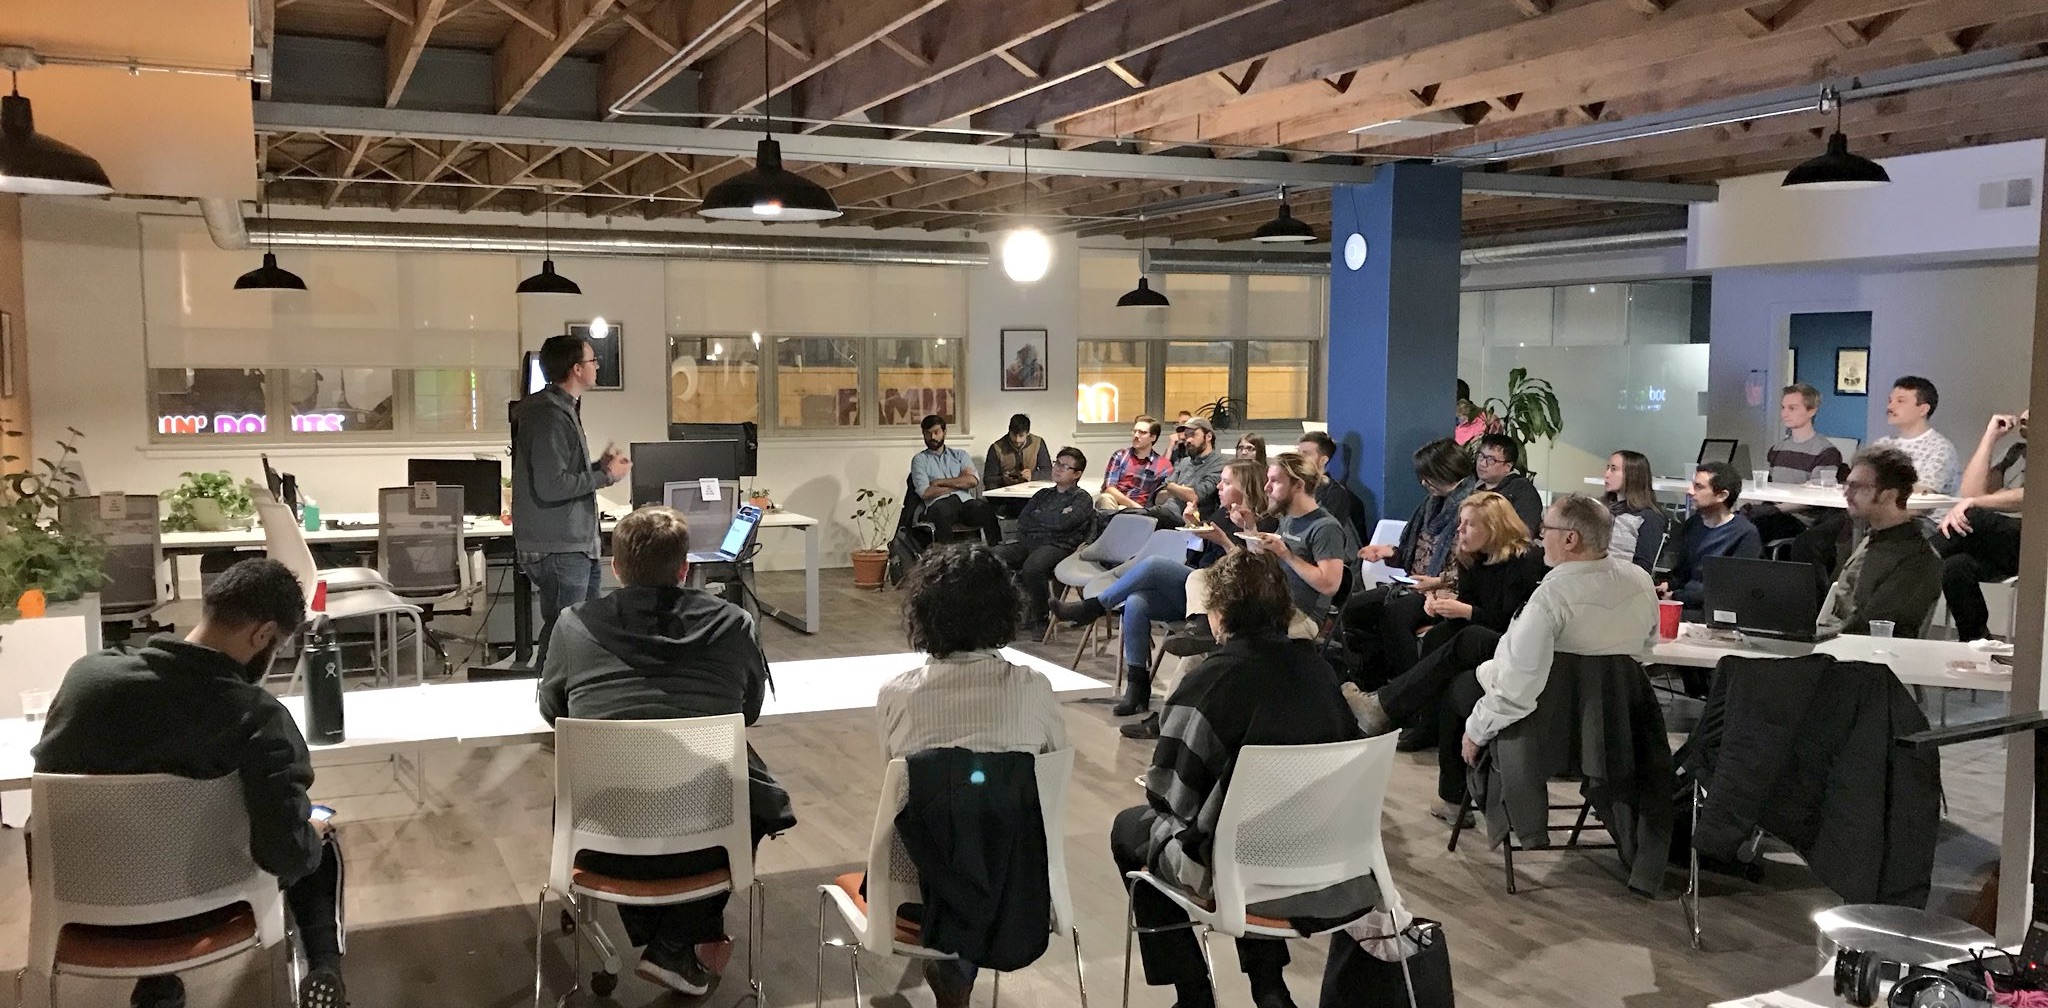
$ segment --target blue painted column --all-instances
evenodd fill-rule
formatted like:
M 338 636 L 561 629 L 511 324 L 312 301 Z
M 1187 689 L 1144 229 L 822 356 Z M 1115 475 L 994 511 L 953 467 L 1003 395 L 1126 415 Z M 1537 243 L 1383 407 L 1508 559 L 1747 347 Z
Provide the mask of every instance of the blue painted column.
M 1455 424 L 1461 231 L 1461 172 L 1455 168 L 1394 163 L 1380 168 L 1371 184 L 1337 187 L 1333 190 L 1332 259 L 1329 293 L 1327 411 L 1330 433 L 1340 446 L 1346 483 L 1365 505 L 1367 525 L 1359 531 L 1369 537 L 1374 520 L 1407 518 L 1424 494 L 1413 474 L 1412 453 L 1425 442 L 1450 435 Z M 1363 236 L 1366 256 L 1355 270 L 1346 259 L 1352 234 Z

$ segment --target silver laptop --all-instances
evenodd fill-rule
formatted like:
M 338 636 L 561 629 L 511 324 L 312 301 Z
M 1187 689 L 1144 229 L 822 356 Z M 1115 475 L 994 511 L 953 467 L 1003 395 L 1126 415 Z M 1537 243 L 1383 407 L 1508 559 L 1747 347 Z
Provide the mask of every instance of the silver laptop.
M 760 509 L 750 504 L 739 506 L 717 549 L 705 551 L 692 551 L 687 557 L 691 564 L 738 562 L 744 556 L 763 515 Z

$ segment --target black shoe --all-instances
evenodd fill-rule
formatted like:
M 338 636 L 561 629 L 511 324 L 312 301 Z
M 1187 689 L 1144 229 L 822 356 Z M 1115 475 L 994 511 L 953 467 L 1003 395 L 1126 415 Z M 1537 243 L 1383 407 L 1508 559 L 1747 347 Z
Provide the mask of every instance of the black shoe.
M 1049 608 L 1052 616 L 1070 625 L 1084 625 L 1091 623 L 1105 615 L 1107 610 L 1098 599 L 1087 598 L 1076 601 L 1056 600 L 1050 601 Z
M 1284 984 L 1262 990 L 1254 988 L 1253 1001 L 1255 1008 L 1298 1008 Z
M 339 969 L 331 966 L 315 967 L 302 981 L 299 990 L 299 1008 L 346 1008 L 347 1004 L 344 985 Z
M 651 946 L 643 953 L 634 973 L 641 978 L 664 988 L 693 997 L 707 993 L 717 976 L 698 959 L 693 949 L 673 957 L 660 954 Z
M 1433 732 L 1418 728 L 1406 728 L 1401 731 L 1395 745 L 1398 752 L 1418 752 L 1436 748 L 1438 744 Z
M 1213 991 L 1205 982 L 1197 984 L 1176 984 L 1176 999 L 1172 1008 L 1215 1008 L 1216 1003 Z
M 1212 636 L 1206 635 L 1197 635 L 1185 633 L 1175 633 L 1167 636 L 1164 643 L 1164 649 L 1167 654 L 1184 657 L 1206 655 L 1216 650 L 1219 646 Z
M 186 1002 L 185 989 L 181 978 L 175 975 L 148 976 L 137 980 L 131 992 L 130 1003 L 131 1008 L 185 1008 Z
M 1141 666 L 1129 666 L 1126 671 L 1125 688 L 1124 695 L 1113 709 L 1113 716 L 1120 718 L 1130 718 L 1145 712 L 1150 709 L 1150 672 Z
M 1159 722 L 1158 714 L 1154 713 L 1139 721 L 1119 726 L 1119 733 L 1125 738 L 1137 740 L 1155 740 L 1160 737 Z

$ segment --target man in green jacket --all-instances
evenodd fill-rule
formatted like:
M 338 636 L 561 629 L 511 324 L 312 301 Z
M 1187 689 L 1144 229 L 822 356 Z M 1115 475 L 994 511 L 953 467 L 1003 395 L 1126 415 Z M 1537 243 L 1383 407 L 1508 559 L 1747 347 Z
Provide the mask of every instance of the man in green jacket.
M 1919 476 L 1910 457 L 1896 448 L 1872 447 L 1856 455 L 1843 491 L 1848 516 L 1869 529 L 1840 569 L 1827 611 L 1821 614 L 1819 630 L 1867 635 L 1871 620 L 1892 621 L 1896 637 L 1917 637 L 1942 590 L 1942 561 L 1905 505 Z

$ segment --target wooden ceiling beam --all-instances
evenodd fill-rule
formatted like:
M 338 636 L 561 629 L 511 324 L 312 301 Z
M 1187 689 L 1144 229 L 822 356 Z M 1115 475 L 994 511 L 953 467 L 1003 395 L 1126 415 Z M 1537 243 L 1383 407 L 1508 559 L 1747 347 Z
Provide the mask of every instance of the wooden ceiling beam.
M 616 107 L 630 107 L 644 100 L 679 74 L 746 31 L 755 18 L 738 11 L 739 0 L 673 0 L 648 9 L 639 17 L 656 38 L 641 30 L 619 36 L 602 58 L 599 92 L 600 113 L 607 119 L 617 118 L 610 110 Z M 767 0 L 772 6 L 779 0 Z
M 334 157 L 336 167 L 329 173 L 341 181 L 329 182 L 329 187 L 322 200 L 322 208 L 331 208 L 348 187 L 357 169 L 373 145 L 381 142 L 381 138 L 361 136 L 353 138 L 346 147 L 337 151 Z
M 771 47 L 766 54 L 759 45 L 733 44 L 700 63 L 700 108 L 710 112 L 735 112 L 756 107 L 764 100 L 763 82 L 773 80 L 772 93 L 778 93 L 814 75 L 941 6 L 944 0 L 858 0 L 854 2 L 827 2 L 823 0 L 787 1 L 767 14 L 770 34 L 806 40 L 801 49 L 809 58 L 794 54 L 788 49 Z
M 401 187 L 394 187 L 394 210 L 405 207 L 418 197 L 424 188 L 447 170 L 473 146 L 468 141 L 440 142 L 439 156 L 430 158 L 415 158 L 413 163 L 417 166 L 411 177 L 415 184 Z
M 605 21 L 613 9 L 614 0 L 539 0 L 533 5 L 550 30 L 546 33 L 532 29 L 530 22 L 510 26 L 494 52 L 493 65 L 494 104 L 501 115 L 509 115 L 551 69 L 594 28 Z
M 392 20 L 385 41 L 386 70 L 385 79 L 385 107 L 392 108 L 397 106 L 434 28 L 440 20 L 447 0 L 412 0 L 413 21 L 409 24 L 396 19 Z

